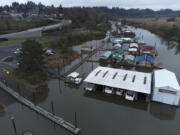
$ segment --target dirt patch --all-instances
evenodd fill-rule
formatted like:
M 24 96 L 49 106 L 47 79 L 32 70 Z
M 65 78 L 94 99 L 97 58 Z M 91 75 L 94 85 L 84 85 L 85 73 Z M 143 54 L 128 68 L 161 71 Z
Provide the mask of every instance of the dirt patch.
M 79 57 L 79 54 L 75 52 L 73 52 L 70 54 L 65 56 L 61 54 L 57 54 L 52 56 L 49 56 L 49 57 L 45 59 L 45 63 L 44 66 L 52 69 L 57 70 L 61 69 L 65 66 L 69 64 L 75 59 Z

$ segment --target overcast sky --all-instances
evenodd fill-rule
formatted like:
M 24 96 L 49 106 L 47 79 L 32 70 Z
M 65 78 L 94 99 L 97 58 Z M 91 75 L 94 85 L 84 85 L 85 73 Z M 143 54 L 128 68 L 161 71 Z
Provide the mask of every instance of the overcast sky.
M 150 8 L 156 10 L 163 9 L 167 8 L 176 10 L 180 10 L 180 0 L 30 0 L 38 3 L 40 2 L 46 5 L 50 5 L 54 4 L 56 6 L 60 4 L 61 4 L 65 7 L 80 6 L 104 6 L 113 7 L 130 8 L 139 8 L 143 9 L 146 8 Z M 6 4 L 10 5 L 12 2 L 17 1 L 20 3 L 24 3 L 28 1 L 29 0 L 0 0 L 0 5 L 6 5 Z

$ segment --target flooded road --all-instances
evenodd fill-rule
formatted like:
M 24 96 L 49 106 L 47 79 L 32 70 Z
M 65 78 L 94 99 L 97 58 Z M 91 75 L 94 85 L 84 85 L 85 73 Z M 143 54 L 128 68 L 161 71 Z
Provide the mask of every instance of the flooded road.
M 90 93 L 83 90 L 85 84 L 83 84 L 79 87 L 77 87 L 66 85 L 63 82 L 56 79 L 53 79 L 48 82 L 49 91 L 47 91 L 48 96 L 41 103 L 37 104 L 51 112 L 51 102 L 53 99 L 54 105 L 54 109 L 57 116 L 63 117 L 67 121 L 74 123 L 74 113 L 77 112 L 78 127 L 81 128 L 81 135 L 115 135 L 119 134 L 126 135 L 133 135 L 131 134 L 140 135 L 161 135 L 159 134 L 168 135 L 179 135 L 180 131 L 179 127 L 180 123 L 180 109 L 175 107 L 170 106 L 153 102 L 151 102 L 150 107 L 144 102 L 131 102 L 127 101 L 120 97 L 108 95 L 101 93 Z M 56 126 L 50 121 L 39 115 L 35 112 L 24 106 L 18 103 L 10 101 L 8 105 L 6 112 L 0 115 L 0 135 L 12 135 L 14 132 L 10 117 L 14 115 L 17 128 L 19 134 L 28 129 L 35 135 L 70 135 L 70 133 L 60 127 Z M 156 60 L 163 63 L 163 67 L 176 73 L 177 77 L 180 78 L 180 53 L 178 53 L 178 47 L 169 44 L 164 41 L 159 37 L 145 30 L 141 29 L 129 28 L 132 30 L 138 35 L 143 35 L 144 40 L 149 44 L 156 44 L 157 49 L 159 54 Z M 87 75 L 95 68 L 100 64 L 94 63 L 88 62 L 90 63 L 85 63 L 79 67 L 76 71 L 82 73 L 83 71 Z M 67 70 L 80 61 L 80 58 L 74 61 L 63 70 Z M 104 52 L 99 52 L 94 55 L 92 59 L 98 59 L 100 54 Z M 77 46 L 73 48 L 78 51 L 81 46 Z M 96 45 L 96 42 L 96 41 L 86 43 Z M 111 44 L 106 44 L 105 48 L 111 47 Z M 101 41 L 98 41 L 97 44 L 100 44 Z

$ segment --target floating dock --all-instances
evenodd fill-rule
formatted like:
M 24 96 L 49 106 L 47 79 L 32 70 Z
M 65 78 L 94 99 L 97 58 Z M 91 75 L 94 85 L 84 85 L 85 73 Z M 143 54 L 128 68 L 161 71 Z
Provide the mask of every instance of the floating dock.
M 25 105 L 31 109 L 35 111 L 40 114 L 46 118 L 50 120 L 56 124 L 64 128 L 72 133 L 76 135 L 80 133 L 80 129 L 71 124 L 72 123 L 67 122 L 61 118 L 55 115 L 53 115 L 53 114 L 38 106 L 34 104 L 25 98 L 20 95 L 16 92 L 10 88 L 6 86 L 6 85 L 1 82 L 0 83 L 0 88 L 1 88 L 6 92 L 16 99 L 18 101 Z
M 154 69 L 162 69 L 162 65 L 157 66 L 159 65 L 157 63 L 155 66 L 151 65 L 141 65 L 131 64 L 127 64 L 122 62 L 118 63 L 115 63 L 111 61 L 103 61 L 103 63 L 108 64 L 116 64 L 120 66 L 131 67 L 141 68 Z M 88 60 L 90 59 L 86 60 L 86 62 L 90 62 L 99 63 L 101 62 L 98 60 Z

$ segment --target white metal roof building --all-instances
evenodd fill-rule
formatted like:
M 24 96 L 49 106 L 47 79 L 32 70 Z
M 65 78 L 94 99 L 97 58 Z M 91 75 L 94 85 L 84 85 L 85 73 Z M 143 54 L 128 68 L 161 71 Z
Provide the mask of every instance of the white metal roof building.
M 147 94 L 151 94 L 151 73 L 146 73 L 134 71 L 125 70 L 112 68 L 106 67 L 98 67 L 90 73 L 84 81 L 88 83 L 100 85 L 123 89 L 136 92 Z
M 174 105 L 179 105 L 180 97 L 180 87 L 175 74 L 172 72 L 165 69 L 161 69 L 163 70 L 158 70 L 154 71 L 154 82 L 153 95 L 152 100 L 155 101 L 167 104 Z

